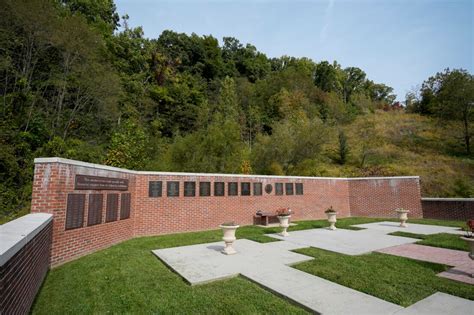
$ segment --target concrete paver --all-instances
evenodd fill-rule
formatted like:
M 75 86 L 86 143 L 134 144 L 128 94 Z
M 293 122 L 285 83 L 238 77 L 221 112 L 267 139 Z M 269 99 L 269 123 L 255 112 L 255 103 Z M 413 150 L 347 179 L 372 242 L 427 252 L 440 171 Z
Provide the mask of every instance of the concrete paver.
M 406 232 L 416 234 L 421 234 L 426 235 L 442 233 L 455 234 L 462 235 L 464 232 L 458 228 L 453 227 L 437 226 L 433 225 L 417 224 L 411 223 L 408 219 L 407 224 L 408 226 L 404 228 L 399 226 L 400 223 L 387 221 L 377 222 L 364 224 L 354 225 L 356 227 L 367 229 L 376 230 L 386 232 L 386 234 L 398 231 Z
M 384 231 L 374 230 L 370 229 L 355 231 L 356 230 L 338 229 L 333 231 L 328 229 L 315 229 L 296 231 L 289 231 L 290 235 L 285 238 L 277 234 L 267 234 L 268 236 L 305 247 L 314 247 L 349 255 L 358 255 L 368 253 L 380 249 L 397 245 L 417 242 L 418 239 L 403 237 L 386 235 Z
M 472 314 L 474 311 L 474 301 L 467 300 L 462 298 L 439 292 L 438 292 L 406 308 L 395 313 L 397 315 L 435 315 L 458 314 Z

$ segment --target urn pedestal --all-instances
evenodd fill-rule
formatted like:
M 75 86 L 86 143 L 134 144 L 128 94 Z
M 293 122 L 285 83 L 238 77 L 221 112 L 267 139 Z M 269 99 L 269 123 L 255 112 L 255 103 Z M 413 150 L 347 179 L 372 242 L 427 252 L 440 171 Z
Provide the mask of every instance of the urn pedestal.
M 292 216 L 288 215 L 286 216 L 278 216 L 278 217 L 280 224 L 280 228 L 281 226 L 283 230 L 282 231 L 280 234 L 280 235 L 285 237 L 290 235 L 289 234 L 287 231 L 287 230 L 289 226 L 289 218 Z
M 236 229 L 240 226 L 238 225 L 229 226 L 225 225 L 220 225 L 221 230 L 222 228 L 223 234 L 223 240 L 225 243 L 225 247 L 222 251 L 223 254 L 230 255 L 235 254 L 238 252 L 234 249 L 233 244 L 236 239 L 235 235 Z

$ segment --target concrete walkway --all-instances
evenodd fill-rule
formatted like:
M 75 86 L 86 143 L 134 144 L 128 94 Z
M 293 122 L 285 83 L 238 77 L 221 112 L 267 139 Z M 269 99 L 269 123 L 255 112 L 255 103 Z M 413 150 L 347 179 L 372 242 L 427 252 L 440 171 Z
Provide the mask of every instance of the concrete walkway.
M 324 314 L 392 314 L 404 308 L 400 306 L 295 269 L 287 266 L 314 258 L 288 251 L 301 247 L 288 242 L 275 242 L 263 244 L 244 239 L 236 241 L 235 246 L 238 254 L 228 256 L 221 253 L 223 242 L 203 244 L 165 249 L 153 251 L 162 261 L 178 273 L 192 285 L 200 284 L 241 275 L 278 294 L 283 296 L 312 311 Z
M 403 244 L 412 243 L 419 241 L 418 239 L 403 237 L 386 235 L 386 232 L 374 229 L 358 230 L 337 229 L 333 231 L 324 228 L 315 229 L 296 231 L 289 231 L 290 236 L 283 237 L 278 234 L 266 234 L 268 236 L 282 240 L 303 247 L 314 247 L 323 249 L 348 255 L 359 255 L 385 248 Z
M 217 280 L 241 275 L 315 313 L 330 314 L 403 314 L 397 312 L 413 310 L 418 314 L 428 314 L 438 304 L 448 305 L 455 304 L 459 307 L 452 310 L 460 310 L 459 314 L 465 315 L 465 310 L 471 310 L 474 302 L 445 294 L 441 295 L 435 294 L 405 309 L 400 306 L 295 269 L 288 266 L 296 263 L 313 259 L 307 256 L 291 252 L 291 250 L 307 246 L 289 242 L 275 242 L 263 244 L 248 240 L 236 240 L 235 247 L 238 253 L 230 256 L 222 255 L 223 242 L 210 243 L 156 250 L 152 252 L 166 264 L 178 273 L 192 285 L 205 283 Z M 458 314 L 456 311 L 449 314 Z M 357 233 L 361 231 L 351 231 Z
M 377 252 L 405 257 L 418 260 L 453 266 L 455 268 L 449 269 L 449 270 L 438 274 L 438 276 L 448 278 L 454 280 L 463 282 L 474 285 L 474 278 L 470 276 L 474 273 L 474 262 L 468 256 L 468 252 L 434 247 L 415 244 L 408 244 L 382 249 Z
M 428 235 L 442 233 L 454 234 L 461 235 L 465 233 L 458 228 L 453 227 L 437 226 L 433 225 L 417 224 L 412 223 L 408 220 L 406 228 L 400 227 L 398 222 L 393 222 L 387 221 L 377 222 L 365 224 L 353 225 L 356 227 L 384 232 L 386 234 L 394 232 L 399 231 L 416 234 Z

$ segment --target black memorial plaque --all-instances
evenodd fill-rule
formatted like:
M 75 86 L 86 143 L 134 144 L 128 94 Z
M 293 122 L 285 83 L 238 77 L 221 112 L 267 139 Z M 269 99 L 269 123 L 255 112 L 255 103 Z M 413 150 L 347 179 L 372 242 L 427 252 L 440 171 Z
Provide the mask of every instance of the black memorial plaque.
M 121 196 L 120 218 L 120 220 L 127 219 L 130 217 L 131 201 L 131 194 L 129 193 L 122 193 Z
M 80 228 L 83 226 L 84 211 L 85 205 L 85 194 L 74 194 L 72 193 L 67 196 L 66 222 L 65 229 L 67 230 L 71 229 Z
M 251 194 L 250 187 L 250 183 L 248 182 L 242 182 L 241 185 L 241 195 L 244 196 L 249 196 Z
M 293 183 L 285 183 L 285 187 L 286 195 L 294 195 L 294 188 Z
M 303 183 L 296 183 L 295 185 L 296 195 L 303 195 Z
M 229 182 L 228 185 L 228 195 L 230 196 L 234 196 L 238 195 L 238 183 L 236 182 Z
M 224 196 L 225 191 L 225 183 L 223 182 L 214 182 L 214 196 Z
M 102 222 L 103 198 L 103 194 L 90 194 L 89 197 L 88 214 L 87 225 L 90 226 L 94 225 L 99 224 Z
M 179 181 L 168 181 L 167 184 L 167 196 L 170 197 L 179 197 Z
M 273 188 L 272 184 L 267 184 L 265 187 L 265 192 L 268 194 L 272 193 L 273 189 Z
M 162 181 L 150 181 L 149 184 L 149 197 L 162 197 Z
M 117 178 L 96 176 L 82 175 L 76 175 L 75 180 L 75 190 L 112 190 L 127 191 L 129 182 L 128 179 Z
M 109 222 L 116 221 L 118 216 L 118 202 L 119 194 L 108 194 L 107 197 L 106 216 L 106 222 Z
M 275 183 L 275 194 L 278 195 L 283 195 L 283 183 Z
M 187 197 L 193 197 L 195 196 L 196 184 L 195 182 L 184 182 L 184 196 Z
M 261 196 L 262 194 L 262 183 L 253 183 L 253 195 L 257 196 Z
M 200 182 L 199 185 L 199 190 L 200 196 L 210 196 L 210 182 Z

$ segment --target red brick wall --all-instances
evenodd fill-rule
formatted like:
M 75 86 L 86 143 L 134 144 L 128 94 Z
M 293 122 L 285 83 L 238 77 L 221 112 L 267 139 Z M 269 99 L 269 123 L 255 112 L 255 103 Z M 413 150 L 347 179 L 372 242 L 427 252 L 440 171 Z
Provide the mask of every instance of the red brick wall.
M 253 223 L 253 216 L 257 210 L 273 212 L 282 207 L 289 207 L 294 211 L 293 220 L 325 218 L 324 210 L 332 205 L 338 212 L 339 217 L 358 216 L 391 216 L 394 209 L 402 206 L 412 210 L 415 216 L 421 216 L 420 196 L 418 178 L 378 179 L 360 179 L 293 177 L 259 176 L 141 172 L 135 172 L 74 161 L 48 159 L 36 162 L 32 201 L 32 212 L 45 212 L 54 214 L 52 254 L 52 265 L 57 265 L 72 259 L 136 236 L 140 236 L 213 229 L 225 221 L 234 221 L 244 225 Z M 112 191 L 82 191 L 74 190 L 75 174 L 125 178 L 129 180 L 129 191 L 131 195 L 131 218 L 87 227 L 87 195 L 84 216 L 84 227 L 72 230 L 65 230 L 67 193 L 104 193 L 104 209 L 103 214 L 105 218 L 105 194 Z M 275 195 L 274 183 L 304 183 L 304 195 Z M 240 196 L 240 182 L 262 182 L 262 196 Z M 149 181 L 163 181 L 162 197 L 148 197 Z M 180 181 L 180 197 L 166 197 L 166 181 Z M 196 197 L 184 197 L 184 181 L 196 181 Z M 211 181 L 211 197 L 199 197 L 199 181 Z M 214 182 L 226 182 L 226 192 L 224 197 L 214 196 Z M 227 182 L 239 182 L 239 196 L 227 196 Z M 273 190 L 270 195 L 265 192 L 265 184 L 273 184 Z
M 234 176 L 169 176 L 144 175 L 137 178 L 136 200 L 139 211 L 135 216 L 135 235 L 149 235 L 209 229 L 215 229 L 220 224 L 227 221 L 234 221 L 244 225 L 252 224 L 256 211 L 273 212 L 282 207 L 290 207 L 294 213 L 292 220 L 313 219 L 325 218 L 324 210 L 332 204 L 339 212 L 341 217 L 350 216 L 348 198 L 348 188 L 347 181 L 338 179 L 331 180 L 323 179 L 307 179 L 277 178 L 257 176 L 250 177 Z M 271 194 L 267 194 L 264 189 L 266 184 L 285 183 L 303 183 L 304 195 L 275 195 L 275 187 Z M 183 181 L 196 181 L 196 194 L 199 193 L 199 181 L 211 181 L 211 197 L 183 197 Z M 262 196 L 240 196 L 240 182 L 262 182 Z M 163 180 L 163 197 L 153 198 L 148 198 L 148 181 Z M 166 189 L 165 185 L 167 180 L 180 181 L 180 197 L 166 197 Z M 213 196 L 214 182 L 224 182 L 226 187 L 226 196 Z M 239 196 L 227 196 L 227 182 L 238 182 Z
M 24 246 L 0 268 L 0 314 L 28 314 L 29 310 L 49 268 L 50 262 L 50 249 L 52 238 L 52 222 L 50 222 Z
M 82 256 L 128 239 L 133 236 L 133 218 L 89 226 L 87 226 L 88 193 L 98 193 L 98 191 L 74 190 L 75 174 L 123 178 L 129 179 L 129 191 L 134 192 L 135 176 L 126 173 L 60 163 L 37 164 L 35 166 L 31 209 L 31 213 L 40 212 L 54 214 L 51 265 L 58 265 L 73 258 Z M 86 194 L 84 214 L 83 228 L 65 230 L 67 194 L 72 192 Z M 122 193 L 118 191 L 100 191 L 104 196 L 104 206 L 102 222 L 105 222 L 106 193 Z M 134 209 L 134 201 L 132 197 L 132 209 Z
M 460 199 L 462 198 L 453 198 L 450 200 L 446 198 L 439 199 L 435 198 L 422 198 L 421 202 L 422 204 L 423 217 L 431 219 L 454 220 L 461 220 L 465 221 L 469 220 L 474 219 L 474 199 L 470 198 Z
M 420 187 L 418 178 L 386 178 L 384 179 L 361 179 L 357 180 L 353 179 L 349 181 L 351 216 L 372 217 L 396 217 L 395 208 L 402 208 L 410 210 L 409 217 L 422 218 L 422 212 L 420 200 Z

